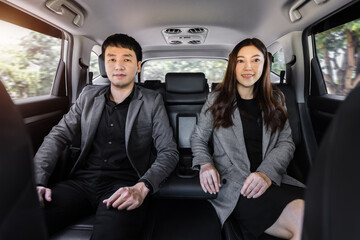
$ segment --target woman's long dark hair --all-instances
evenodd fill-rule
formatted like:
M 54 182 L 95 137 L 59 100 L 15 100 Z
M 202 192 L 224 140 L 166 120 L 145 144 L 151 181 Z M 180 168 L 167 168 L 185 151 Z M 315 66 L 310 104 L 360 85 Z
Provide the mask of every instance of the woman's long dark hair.
M 217 129 L 221 127 L 227 128 L 233 125 L 232 117 L 237 106 L 236 102 L 237 84 L 236 72 L 237 56 L 238 52 L 245 46 L 254 46 L 261 51 L 265 58 L 262 75 L 259 80 L 254 84 L 253 95 L 256 98 L 260 108 L 264 115 L 264 122 L 267 129 L 271 128 L 271 135 L 278 129 L 282 130 L 288 117 L 288 114 L 284 107 L 285 100 L 283 95 L 279 89 L 275 86 L 273 86 L 270 80 L 270 67 L 268 53 L 264 44 L 258 38 L 248 38 L 237 44 L 230 54 L 228 64 L 223 81 L 219 84 L 215 90 L 218 94 L 212 106 L 210 106 L 206 111 L 210 111 L 213 117 L 213 129 Z M 274 90 L 280 98 L 281 104 L 274 95 Z

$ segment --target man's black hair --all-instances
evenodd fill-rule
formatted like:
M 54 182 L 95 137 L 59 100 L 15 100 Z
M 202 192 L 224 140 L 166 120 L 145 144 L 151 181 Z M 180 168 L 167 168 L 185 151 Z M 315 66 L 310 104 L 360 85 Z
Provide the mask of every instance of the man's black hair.
M 110 46 L 126 48 L 134 51 L 136 55 L 137 61 L 142 61 L 142 49 L 139 43 L 132 37 L 125 34 L 115 34 L 110 36 L 103 42 L 102 47 L 102 54 L 104 58 L 106 48 Z

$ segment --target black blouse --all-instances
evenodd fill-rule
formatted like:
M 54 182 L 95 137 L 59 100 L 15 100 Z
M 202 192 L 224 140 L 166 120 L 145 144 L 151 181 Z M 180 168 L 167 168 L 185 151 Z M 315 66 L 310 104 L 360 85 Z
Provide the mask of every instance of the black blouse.
M 237 96 L 237 106 L 239 110 L 242 123 L 243 131 L 247 153 L 250 161 L 250 168 L 251 172 L 255 172 L 257 168 L 258 168 L 262 161 L 262 118 L 261 111 L 259 107 L 255 98 L 247 100 L 248 99 L 242 99 L 238 93 Z

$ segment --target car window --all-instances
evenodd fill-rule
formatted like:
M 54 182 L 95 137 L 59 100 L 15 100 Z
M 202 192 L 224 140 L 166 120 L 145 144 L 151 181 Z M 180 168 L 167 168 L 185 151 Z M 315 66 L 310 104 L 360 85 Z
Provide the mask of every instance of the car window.
M 286 69 L 284 53 L 282 47 L 280 50 L 276 52 L 273 56 L 273 61 L 271 71 L 279 76 L 281 71 L 285 71 Z
M 165 83 L 165 77 L 166 73 L 171 72 L 203 72 L 208 80 L 208 84 L 221 82 L 224 76 L 227 65 L 227 61 L 220 59 L 212 60 L 214 59 L 184 59 L 180 60 L 176 59 L 169 59 L 165 60 L 149 60 L 145 62 L 142 67 L 142 81 L 149 80 L 160 80 Z
M 62 39 L 51 36 L 25 28 L 16 25 L 5 21 L 0 20 L 0 29 L 2 29 L 2 33 L 0 36 L 0 79 L 5 86 L 8 92 L 13 99 L 18 99 L 46 95 L 50 94 L 51 89 L 61 55 L 61 49 Z
M 359 67 L 360 59 L 359 53 L 360 41 L 360 19 L 358 19 L 316 34 L 315 33 L 316 53 L 319 60 L 322 72 L 328 93 L 345 96 L 360 82 L 360 71 Z
M 89 71 L 92 72 L 93 72 L 93 79 L 99 76 L 100 74 L 98 59 L 98 55 L 93 51 L 92 50 L 90 56 L 90 60 Z

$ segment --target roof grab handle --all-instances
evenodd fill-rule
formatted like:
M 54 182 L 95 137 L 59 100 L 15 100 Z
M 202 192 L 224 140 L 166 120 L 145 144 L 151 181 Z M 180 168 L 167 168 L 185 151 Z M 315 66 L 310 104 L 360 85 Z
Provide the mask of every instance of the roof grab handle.
M 84 22 L 84 14 L 85 16 L 83 9 L 77 5 L 73 2 L 68 0 L 49 0 L 47 1 L 46 2 L 46 6 L 51 10 L 56 13 L 60 15 L 64 15 L 65 11 L 65 9 L 70 10 L 73 14 L 74 12 L 75 16 L 73 20 L 74 25 L 79 26 L 77 27 L 82 27 Z
M 289 14 L 290 20 L 291 22 L 295 22 L 301 19 L 302 17 L 301 13 L 297 10 L 301 7 L 300 6 L 304 4 L 307 0 L 297 0 L 297 1 L 293 3 L 289 10 Z
M 318 5 L 325 3 L 327 0 L 314 0 L 314 2 Z

